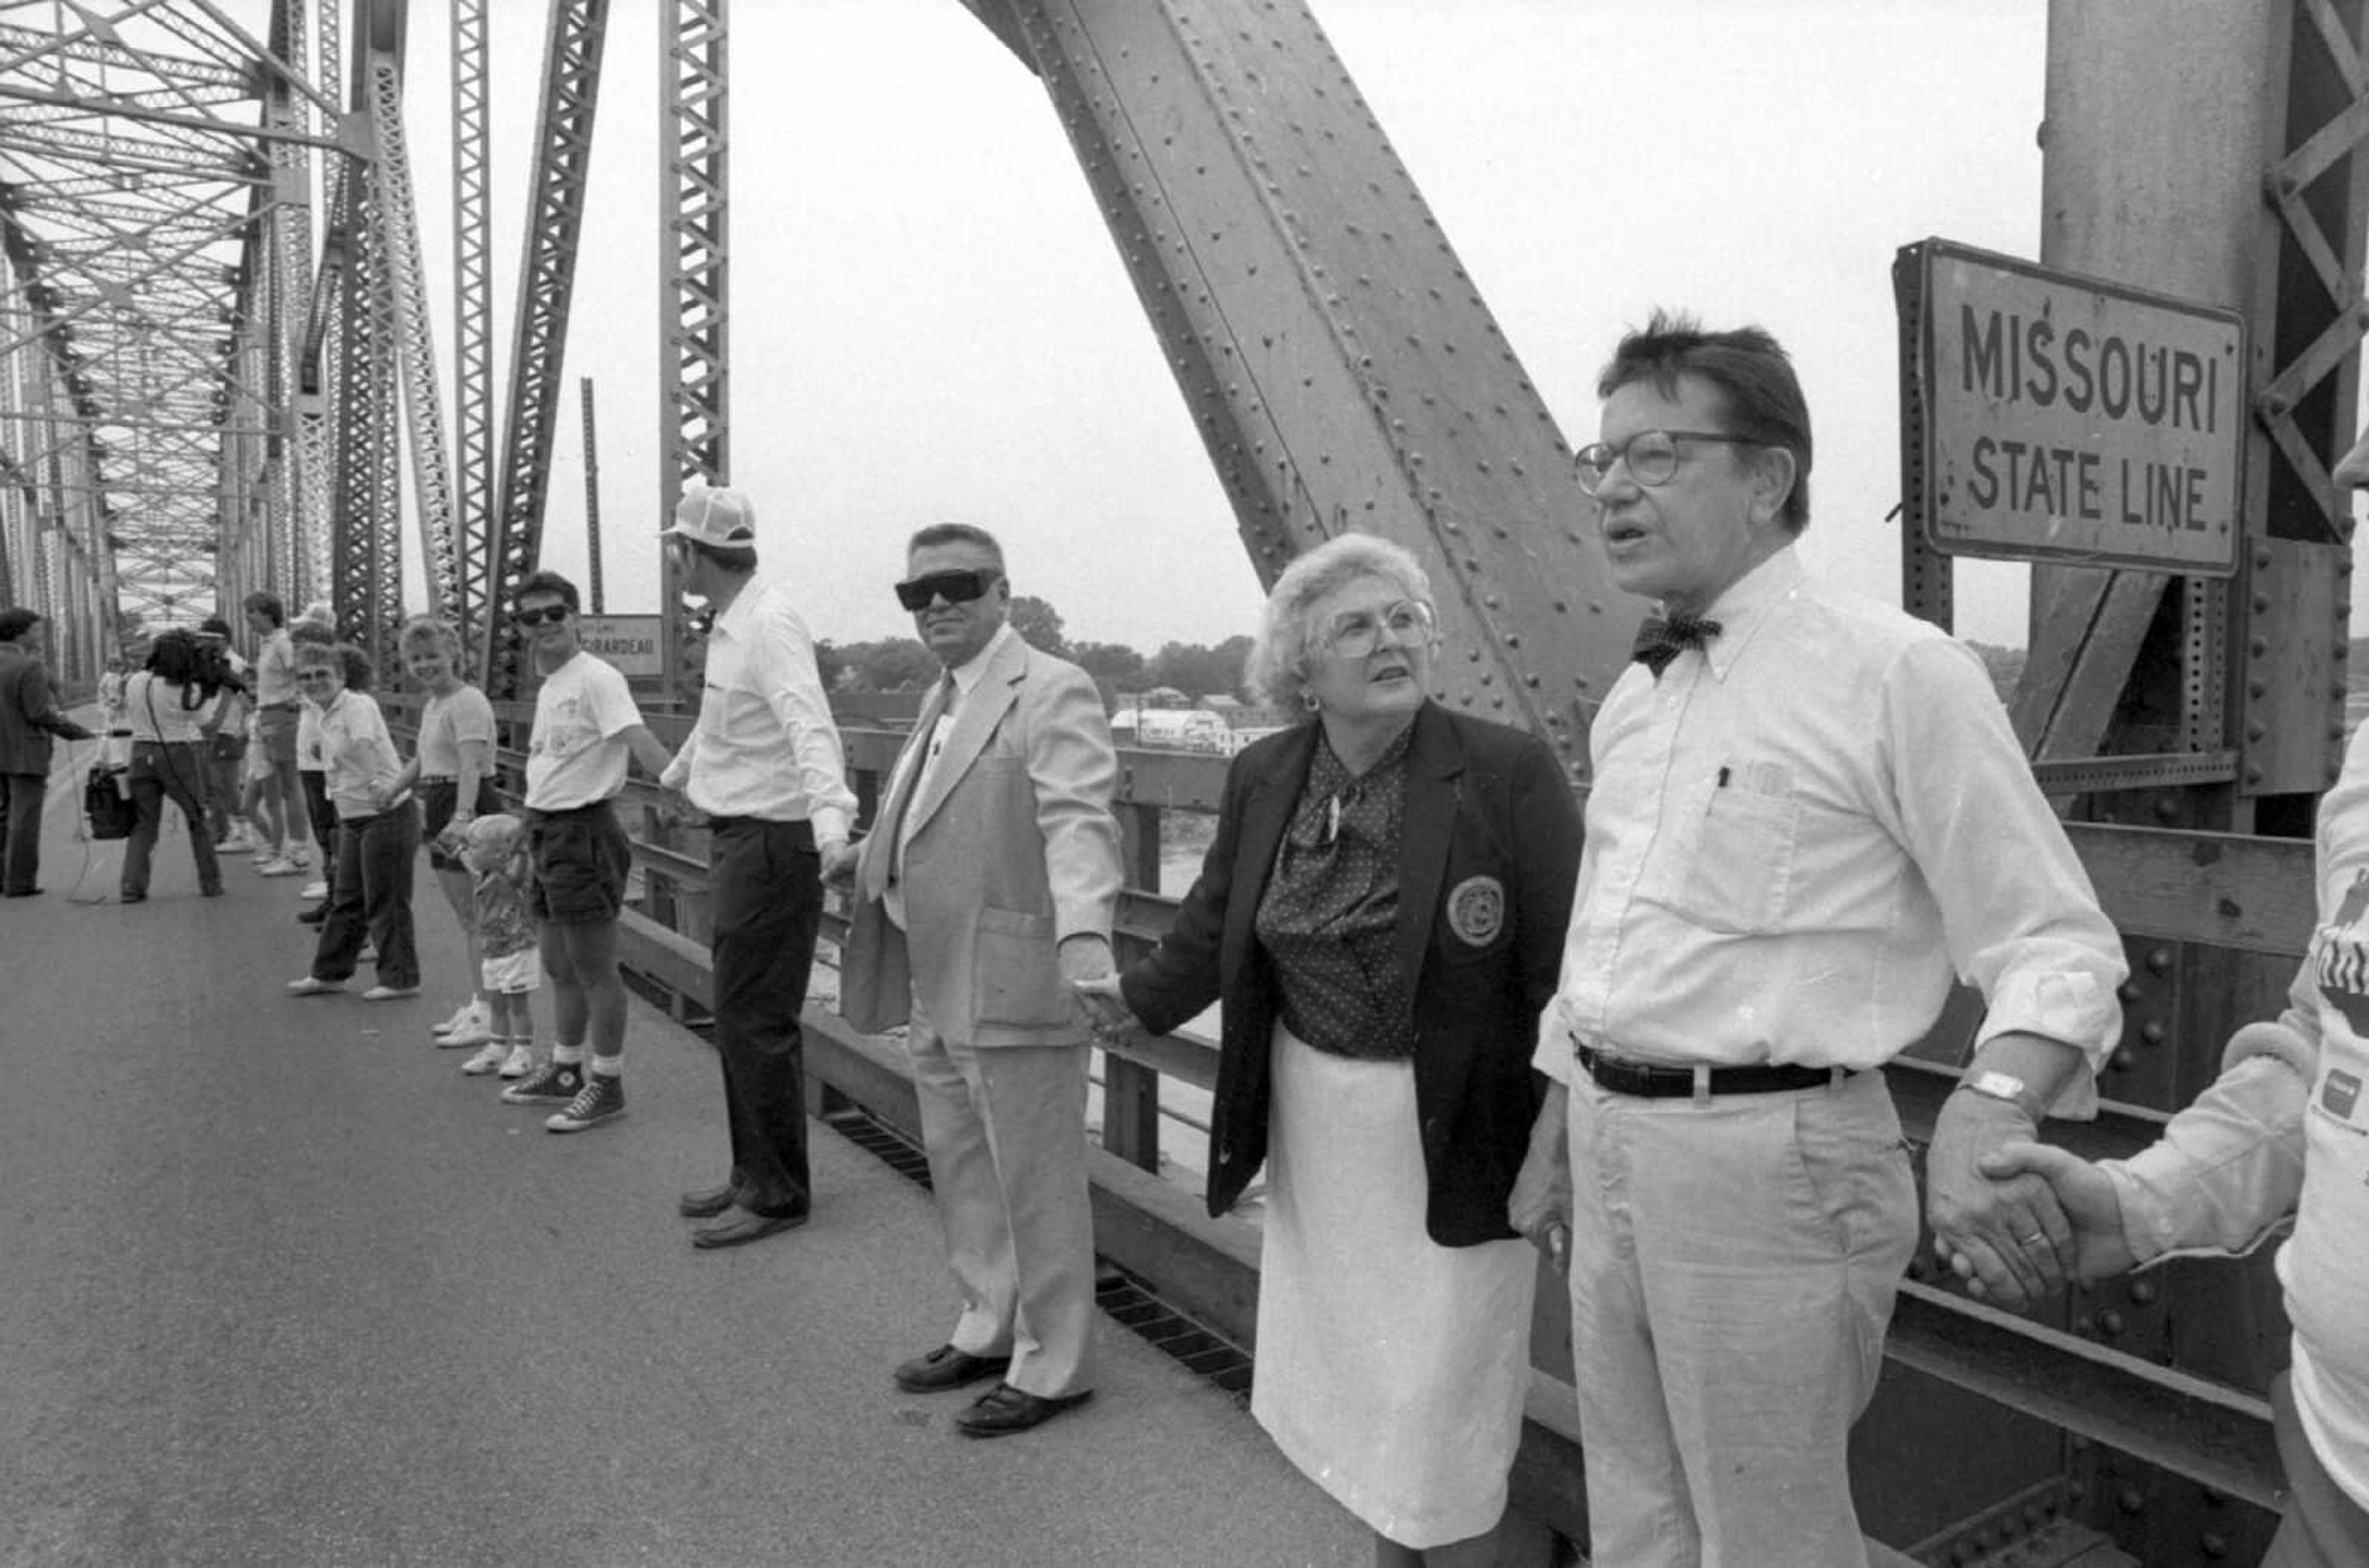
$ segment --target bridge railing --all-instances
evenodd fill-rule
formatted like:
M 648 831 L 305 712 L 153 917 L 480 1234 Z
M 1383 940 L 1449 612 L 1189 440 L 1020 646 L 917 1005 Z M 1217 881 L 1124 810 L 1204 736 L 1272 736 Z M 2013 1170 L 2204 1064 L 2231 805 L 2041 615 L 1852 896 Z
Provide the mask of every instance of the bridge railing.
M 2199 1377 L 2100 1343 L 2088 1326 L 2074 1332 L 1988 1309 L 1937 1284 L 1920 1265 L 1905 1284 L 1886 1351 L 1892 1366 L 2048 1424 L 2079 1450 L 2100 1444 L 2246 1503 L 2273 1507 L 2280 1482 L 2267 1406 L 2257 1391 Z M 1175 1151 L 1198 1149 L 1206 1127 L 1192 1111 L 1215 1087 L 1217 1043 L 1189 1030 L 1101 1053 L 1102 1139 L 1090 1156 L 1099 1250 L 1185 1311 L 1249 1348 L 1254 1338 L 1259 1232 L 1249 1219 L 1204 1213 L 1196 1170 Z M 2076 843 L 2091 864 L 2135 857 L 2161 868 L 2153 876 L 2100 878 L 2101 887 L 2128 889 L 2108 911 L 2149 971 L 2163 972 L 2174 949 L 2291 972 L 2310 927 L 2310 844 L 2216 834 L 2077 825 Z M 665 820 L 654 788 L 635 781 L 623 797 L 645 894 L 622 920 L 620 956 L 671 999 L 678 1017 L 705 1012 L 711 992 L 705 830 Z M 1124 749 L 1116 801 L 1128 878 L 1114 942 L 1122 964 L 1156 944 L 1177 907 L 1162 891 L 1162 859 L 1191 818 L 1215 813 L 1229 759 L 1209 753 Z M 1529 1416 L 1515 1473 L 1516 1506 L 1578 1540 L 1585 1535 L 1566 1305 L 1558 1279 L 1539 1292 Z M 853 1031 L 827 1003 L 805 1011 L 811 1106 L 818 1115 L 852 1103 L 919 1142 L 920 1116 L 901 1047 Z M 2051 1126 L 2050 1136 L 2090 1158 L 2131 1153 L 2157 1135 L 2168 1110 L 2112 1096 L 2133 1051 L 2127 1043 L 2102 1090 L 2109 1097 L 2097 1123 Z M 1886 1073 L 1912 1141 L 1921 1147 L 1958 1071 L 1928 1050 L 1894 1062 Z M 872 819 L 905 732 L 850 727 L 841 732 L 861 821 Z M 531 706 L 497 704 L 506 783 L 521 781 Z M 681 744 L 689 719 L 653 714 L 649 726 L 670 749 Z M 844 911 L 833 898 L 823 929 L 831 949 L 845 933 Z M 2007 1517 L 1988 1528 L 2031 1528 L 2032 1493 L 2014 1496 L 2026 1524 Z M 2076 1324 L 2114 1316 L 2075 1301 L 2065 1309 Z M 389 697 L 389 723 L 401 729 L 413 704 Z M 1951 1012 L 1963 1030 L 1964 996 Z M 2060 1487 L 2049 1507 L 2070 1506 Z

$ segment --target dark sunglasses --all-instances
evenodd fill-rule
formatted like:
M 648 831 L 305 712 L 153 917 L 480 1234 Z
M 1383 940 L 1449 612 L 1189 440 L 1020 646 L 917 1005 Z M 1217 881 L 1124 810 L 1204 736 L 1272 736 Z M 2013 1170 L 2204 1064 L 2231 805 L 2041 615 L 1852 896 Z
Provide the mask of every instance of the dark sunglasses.
M 951 604 L 967 603 L 982 597 L 1002 574 L 990 569 L 968 569 L 932 573 L 894 585 L 900 605 L 909 612 L 921 612 L 940 597 Z
M 564 604 L 552 604 L 532 610 L 521 610 L 514 612 L 514 618 L 520 624 L 530 626 L 544 624 L 557 624 L 566 619 L 573 612 Z

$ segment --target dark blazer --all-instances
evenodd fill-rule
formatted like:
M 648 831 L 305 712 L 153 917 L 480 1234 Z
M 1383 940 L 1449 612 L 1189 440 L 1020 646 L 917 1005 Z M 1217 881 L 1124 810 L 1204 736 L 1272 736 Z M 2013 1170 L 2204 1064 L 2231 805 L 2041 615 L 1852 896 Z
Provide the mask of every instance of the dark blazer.
M 1539 1013 L 1555 992 L 1580 853 L 1581 819 L 1569 785 L 1549 749 L 1532 735 L 1425 704 L 1417 713 L 1406 759 L 1406 799 L 1400 865 L 1399 945 L 1413 1011 L 1416 1103 L 1429 1186 L 1426 1230 L 1439 1245 L 1459 1246 L 1507 1238 L 1506 1204 L 1541 1100 L 1542 1082 L 1529 1066 Z M 1154 1033 L 1169 1032 L 1217 1000 L 1223 1001 L 1222 1037 L 1207 1197 L 1213 1217 L 1232 1206 L 1265 1159 L 1268 1133 L 1270 1040 L 1281 1001 L 1273 967 L 1253 933 L 1253 917 L 1315 753 L 1316 723 L 1257 741 L 1236 757 L 1227 777 L 1215 841 L 1165 939 L 1122 977 L 1123 994 L 1137 1018 Z
M 46 778 L 51 769 L 53 735 L 72 739 L 89 739 L 92 734 L 54 705 L 48 670 L 40 660 L 28 657 L 12 644 L 0 647 L 0 774 L 37 774 Z

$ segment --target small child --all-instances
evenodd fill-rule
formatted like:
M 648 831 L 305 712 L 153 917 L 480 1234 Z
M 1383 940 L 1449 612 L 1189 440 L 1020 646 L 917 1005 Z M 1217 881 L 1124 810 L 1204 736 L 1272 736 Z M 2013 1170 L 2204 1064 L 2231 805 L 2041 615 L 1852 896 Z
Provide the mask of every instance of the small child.
M 495 813 L 475 818 L 468 826 L 462 857 L 473 875 L 475 909 L 482 956 L 482 987 L 491 999 L 490 1039 L 461 1067 L 464 1074 L 480 1075 L 498 1070 L 503 1079 L 523 1079 L 533 1068 L 532 996 L 540 984 L 540 961 L 536 929 L 527 905 L 528 862 L 521 822 L 512 815 Z

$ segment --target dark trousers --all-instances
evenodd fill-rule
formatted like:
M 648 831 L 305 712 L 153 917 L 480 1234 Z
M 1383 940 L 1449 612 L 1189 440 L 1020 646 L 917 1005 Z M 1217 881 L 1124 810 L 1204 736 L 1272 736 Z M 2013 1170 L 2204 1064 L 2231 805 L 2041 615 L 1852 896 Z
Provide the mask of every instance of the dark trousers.
M 38 882 L 43 802 L 47 782 L 46 775 L 31 773 L 0 773 L 0 890 L 9 894 L 29 894 Z
M 299 770 L 299 775 L 305 798 L 304 807 L 315 843 L 321 846 L 321 877 L 330 887 L 330 898 L 334 898 L 338 882 L 336 844 L 339 819 L 326 786 L 326 773 L 315 770 Z
M 806 1214 L 811 1204 L 800 1024 L 822 904 L 818 861 L 809 824 L 729 818 L 713 823 L 710 853 L 714 924 L 712 954 L 715 1036 L 722 1068 L 732 1150 L 731 1187 L 738 1206 L 762 1215 Z
M 371 817 L 339 820 L 335 830 L 335 869 L 328 876 L 332 890 L 310 973 L 317 979 L 341 981 L 354 975 L 365 934 L 376 945 L 376 975 L 381 985 L 405 989 L 419 983 L 419 974 L 411 905 L 418 838 L 418 814 L 407 804 Z
M 137 818 L 125 851 L 120 892 L 126 898 L 144 897 L 149 886 L 153 853 L 161 828 L 166 801 L 181 808 L 187 822 L 201 890 L 210 896 L 221 893 L 222 884 L 215 847 L 206 816 L 206 757 L 203 744 L 185 742 L 161 743 L 140 740 L 133 748 L 128 778 Z

